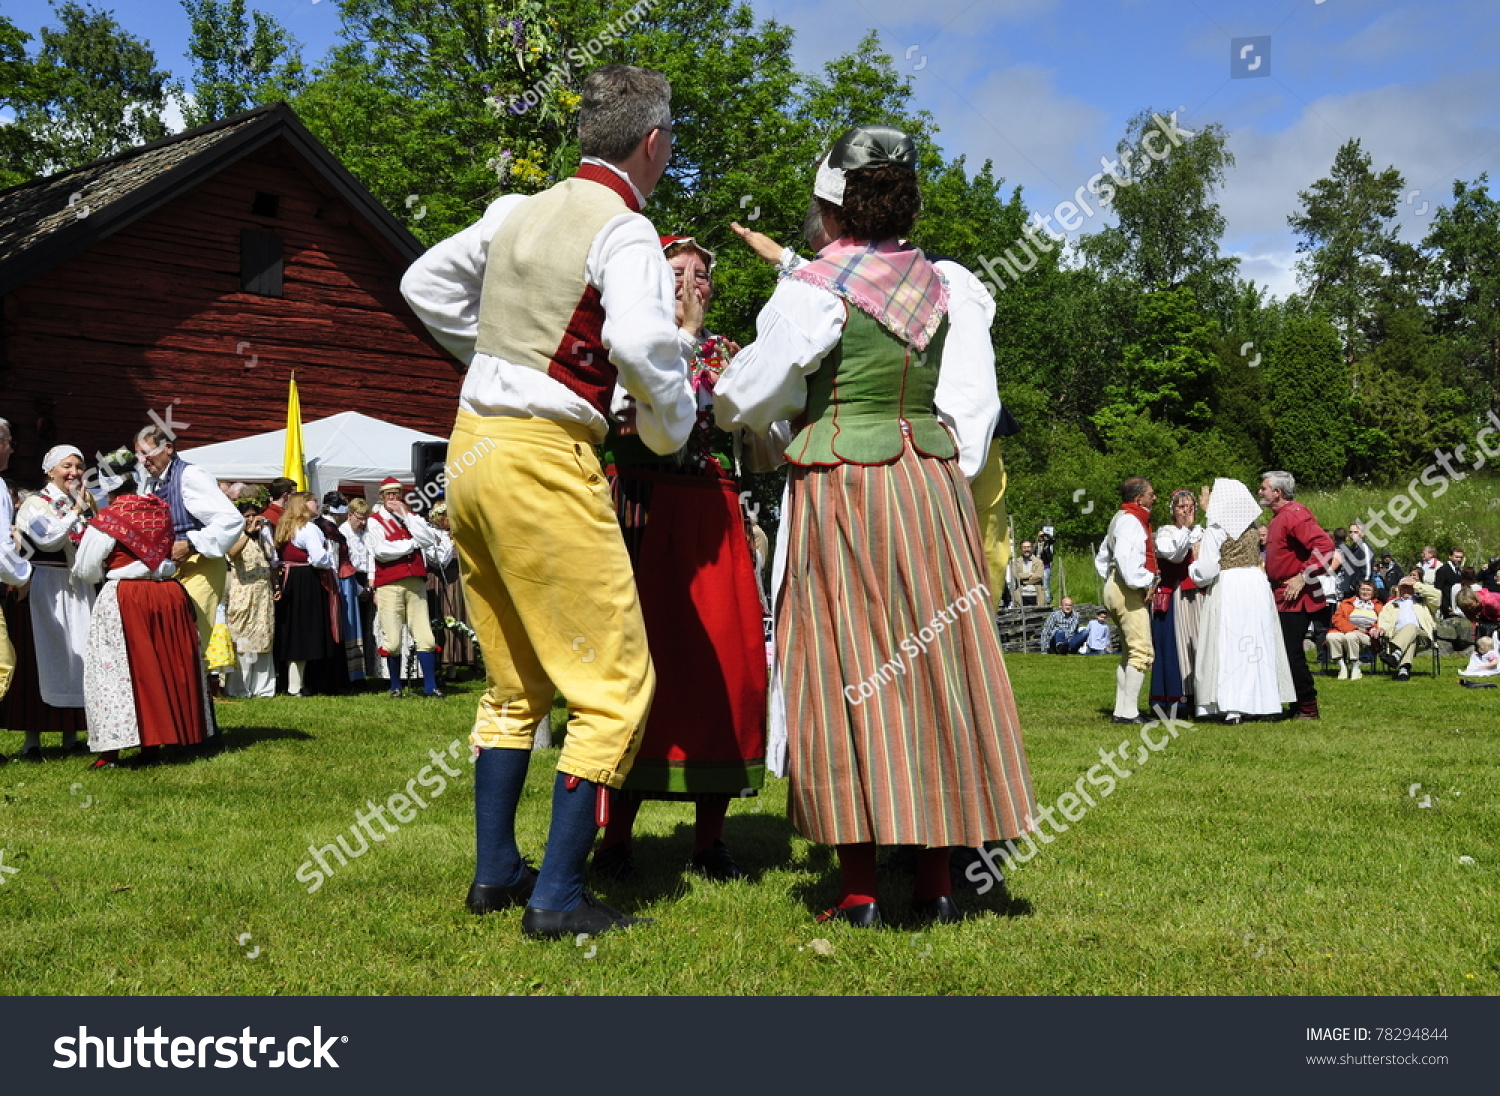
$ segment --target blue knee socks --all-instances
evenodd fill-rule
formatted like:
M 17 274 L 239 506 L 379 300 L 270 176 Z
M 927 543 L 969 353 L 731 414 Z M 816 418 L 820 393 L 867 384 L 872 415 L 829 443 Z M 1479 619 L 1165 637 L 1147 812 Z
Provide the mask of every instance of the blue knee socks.
M 487 748 L 480 750 L 475 765 L 476 862 L 475 881 L 482 885 L 511 885 L 520 881 L 523 866 L 515 836 L 515 819 L 530 760 L 530 750 Z
M 402 659 L 399 654 L 387 655 L 386 661 L 389 675 L 389 688 L 392 693 L 400 692 L 403 688 L 402 671 Z
M 422 673 L 424 684 L 424 691 L 428 696 L 437 692 L 436 673 L 436 663 L 437 655 L 435 651 L 419 651 L 416 656 Z
M 558 772 L 554 788 L 551 822 L 544 861 L 530 903 L 533 908 L 560 912 L 574 909 L 581 901 L 586 862 L 597 832 L 595 811 L 597 784 L 582 780 L 571 791 L 567 787 L 568 775 Z

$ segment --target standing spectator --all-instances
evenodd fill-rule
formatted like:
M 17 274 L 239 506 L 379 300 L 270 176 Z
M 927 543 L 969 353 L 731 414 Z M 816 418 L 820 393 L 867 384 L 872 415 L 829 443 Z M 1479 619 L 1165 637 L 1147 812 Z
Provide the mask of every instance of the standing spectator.
M 62 444 L 48 450 L 41 465 L 48 482 L 20 506 L 16 514 L 16 533 L 22 544 L 30 548 L 33 576 L 27 601 L 30 609 L 29 637 L 34 657 L 36 681 L 26 680 L 11 703 L 39 694 L 40 706 L 31 706 L 32 719 L 18 720 L 26 735 L 21 759 L 41 760 L 40 730 L 61 729 L 63 749 L 85 752 L 86 747 L 75 738 L 85 725 L 84 671 L 86 646 L 95 594 L 94 585 L 74 579 L 71 570 L 77 544 L 96 507 L 93 497 L 83 489 L 85 467 L 80 449 Z M 24 645 L 28 640 L 24 632 L 17 637 Z
M 1380 565 L 1376 572 L 1377 586 L 1377 592 L 1384 591 L 1388 593 L 1394 592 L 1400 580 L 1404 573 L 1390 553 L 1385 553 L 1381 558 Z
M 351 678 L 362 681 L 374 678 L 377 673 L 373 631 L 374 609 L 372 586 L 374 574 L 374 564 L 368 546 L 368 517 L 372 509 L 366 499 L 356 498 L 350 501 L 347 518 L 339 527 L 349 553 L 354 572 L 349 578 L 340 580 L 341 588 L 346 597 L 345 610 L 348 614 L 343 631 L 346 645 L 352 641 L 359 650 L 361 670 L 356 678 L 351 668 Z
M 1462 581 L 1465 568 L 1465 552 L 1461 549 L 1455 548 L 1451 551 L 1449 560 L 1441 564 L 1430 581 L 1441 593 L 1440 616 L 1445 617 L 1460 615 L 1454 603 L 1453 596 Z
M 288 497 L 296 488 L 296 483 L 289 478 L 281 477 L 271 481 L 268 488 L 271 501 L 264 507 L 263 514 L 267 527 L 273 531 L 279 523 Z
M 1419 646 L 1431 647 L 1434 641 L 1434 620 L 1428 606 L 1417 594 L 1417 581 L 1408 576 L 1403 578 L 1398 586 L 1396 596 L 1384 606 L 1371 633 L 1374 638 L 1387 637 L 1391 648 L 1381 656 L 1396 667 L 1395 681 L 1409 681 L 1411 664 Z
M 1044 604 L 1051 604 L 1051 588 L 1052 566 L 1055 555 L 1055 539 L 1053 533 L 1053 526 L 1043 526 L 1035 538 L 1035 550 L 1044 567 Z
M 200 649 L 205 651 L 226 588 L 228 567 L 225 555 L 244 529 L 243 517 L 207 472 L 182 460 L 175 452 L 175 441 L 161 428 L 154 425 L 139 430 L 135 440 L 135 452 L 141 464 L 144 492 L 166 500 L 173 518 L 174 541 L 171 558 L 177 565 L 177 577 L 191 598 L 200 639 Z
M 1150 704 L 1177 705 L 1190 712 L 1192 706 L 1194 659 L 1198 627 L 1199 590 L 1189 571 L 1196 547 L 1201 541 L 1204 529 L 1196 524 L 1197 502 L 1189 489 L 1178 489 L 1171 494 L 1172 524 L 1156 529 L 1155 543 L 1161 578 L 1153 596 L 1151 625 L 1154 657 L 1150 693 Z
M 256 496 L 238 500 L 237 505 L 245 519 L 245 528 L 228 551 L 229 569 L 226 587 L 228 604 L 226 615 L 239 666 L 227 674 L 226 693 L 233 697 L 271 698 L 275 696 L 275 670 L 272 652 L 275 603 L 272 532 L 267 525 Z
M 1106 583 L 1104 596 L 1105 606 L 1121 633 L 1121 662 L 1116 674 L 1116 693 L 1112 718 L 1115 723 L 1144 723 L 1139 711 L 1139 694 L 1153 660 L 1149 597 L 1159 572 L 1150 522 L 1150 511 L 1156 497 L 1152 484 L 1142 476 L 1131 476 L 1122 483 L 1120 508 L 1113 518 L 1095 559 L 1096 572 Z
M 1442 566 L 1441 562 L 1437 557 L 1436 547 L 1427 544 L 1421 551 L 1421 559 L 1418 565 L 1421 570 L 1420 581 L 1434 586 L 1437 573 Z
M 1486 566 L 1477 576 L 1477 582 L 1490 592 L 1500 593 L 1500 556 L 1491 558 Z
M 16 551 L 11 535 L 13 510 L 9 487 L 0 477 L 0 587 L 10 587 L 25 592 L 32 577 L 32 565 Z M 8 634 L 4 616 L 0 614 L 0 701 L 4 700 L 9 688 L 16 662 L 16 654 Z M 0 419 L 0 473 L 6 470 L 13 449 L 10 424 L 7 420 Z
M 1373 580 L 1375 570 L 1373 550 L 1366 541 L 1362 525 L 1352 521 L 1347 528 L 1347 538 L 1340 550 L 1342 558 L 1341 575 L 1341 596 L 1347 598 L 1356 594 L 1361 583 Z
M 1076 654 L 1081 650 L 1088 637 L 1082 617 L 1075 611 L 1073 599 L 1064 595 L 1059 609 L 1053 611 L 1044 622 L 1041 634 L 1041 653 Z
M 1285 471 L 1266 472 L 1260 490 L 1261 503 L 1273 511 L 1266 542 L 1265 570 L 1277 599 L 1282 635 L 1297 697 L 1290 714 L 1293 719 L 1316 720 L 1319 714 L 1316 686 L 1303 646 L 1311 625 L 1322 622 L 1326 628 L 1330 613 L 1321 583 L 1309 579 L 1326 571 L 1326 564 L 1319 561 L 1332 561 L 1335 545 L 1308 508 L 1294 500 L 1295 478 Z
M 388 663 L 391 696 L 402 696 L 402 659 L 403 627 L 410 631 L 423 677 L 425 697 L 442 699 L 436 679 L 436 646 L 428 614 L 426 579 L 428 571 L 424 553 L 438 544 L 437 532 L 423 518 L 410 510 L 403 499 L 403 487 L 394 477 L 387 477 L 380 485 L 381 504 L 372 511 L 367 528 L 367 542 L 375 567 L 374 589 L 382 645 L 381 653 Z
M 1011 574 L 1011 583 L 1015 589 L 1018 603 L 1022 608 L 1048 604 L 1043 561 L 1034 554 L 1033 541 L 1023 541 L 1020 547 L 1020 555 L 1010 562 Z
M 1359 680 L 1362 676 L 1360 661 L 1362 652 L 1371 649 L 1371 632 L 1377 622 L 1383 603 L 1376 599 L 1374 585 L 1369 579 L 1360 583 L 1355 594 L 1341 602 L 1334 615 L 1326 641 L 1330 656 L 1339 662 L 1339 680 Z
M 306 696 L 305 665 L 341 652 L 335 638 L 337 606 L 333 591 L 333 575 L 337 561 L 337 554 L 316 523 L 318 502 L 309 492 L 293 492 L 288 496 L 274 536 L 282 565 L 280 589 L 276 605 L 274 648 L 276 656 L 287 665 L 287 693 L 292 696 Z

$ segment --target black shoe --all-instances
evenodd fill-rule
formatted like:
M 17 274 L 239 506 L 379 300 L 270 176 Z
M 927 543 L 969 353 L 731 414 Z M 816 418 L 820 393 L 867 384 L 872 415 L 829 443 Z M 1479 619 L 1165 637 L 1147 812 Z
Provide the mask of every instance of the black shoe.
M 392 690 L 388 692 L 388 697 L 391 699 L 399 699 L 404 697 L 404 690 L 398 689 L 396 690 Z
M 914 919 L 922 923 L 936 923 L 941 924 L 956 923 L 962 920 L 962 913 L 949 895 L 927 900 L 913 900 L 911 911 Z
M 1409 667 L 1403 666 L 1397 672 L 1394 677 L 1395 680 L 1404 682 L 1410 680 L 1411 675 Z
M 65 751 L 70 754 L 87 754 L 91 752 L 85 742 L 81 740 L 76 740 L 69 746 L 65 747 Z
M 1138 715 L 1134 717 L 1124 717 L 1113 715 L 1111 717 L 1113 723 L 1118 724 L 1143 725 L 1149 721 L 1144 716 Z
M 466 898 L 466 905 L 473 914 L 481 915 L 528 904 L 539 873 L 530 864 L 523 861 L 523 874 L 518 882 L 508 885 L 500 885 L 472 883 Z
M 1463 687 L 1471 689 L 1493 689 L 1498 687 L 1495 683 L 1483 683 L 1467 679 L 1463 679 L 1459 682 Z
M 1385 662 L 1387 666 L 1394 670 L 1400 668 L 1402 651 L 1400 648 L 1390 647 L 1382 651 L 1380 655 L 1381 660 Z
M 18 760 L 32 762 L 39 762 L 43 761 L 42 749 L 38 746 L 30 746 L 23 749 L 16 759 Z
M 836 920 L 843 921 L 859 928 L 878 928 L 883 925 L 877 901 L 844 908 L 837 907 L 826 910 L 816 918 L 817 922 L 822 923 Z
M 718 840 L 709 848 L 693 854 L 691 861 L 692 870 L 705 878 L 715 881 L 734 881 L 746 879 L 746 874 L 737 864 L 722 840 Z
M 439 700 L 446 699 L 446 694 L 439 690 L 435 690 L 431 692 L 425 692 L 422 694 L 425 699 L 437 699 Z
M 653 923 L 651 919 L 633 917 L 606 905 L 585 890 L 579 905 L 568 911 L 550 911 L 528 906 L 522 917 L 522 935 L 535 939 L 560 939 L 580 935 L 596 936 L 613 929 Z
M 592 858 L 592 870 L 604 877 L 618 881 L 628 880 L 634 876 L 635 870 L 632 854 L 626 841 L 602 847 L 595 851 Z

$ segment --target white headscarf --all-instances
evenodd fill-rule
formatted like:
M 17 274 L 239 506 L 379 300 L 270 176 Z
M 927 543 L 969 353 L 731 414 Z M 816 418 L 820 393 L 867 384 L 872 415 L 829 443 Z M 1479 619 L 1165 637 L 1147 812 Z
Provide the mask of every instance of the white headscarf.
M 1217 525 L 1224 529 L 1231 540 L 1240 537 L 1247 528 L 1259 519 L 1262 508 L 1242 481 L 1218 477 L 1213 485 L 1206 518 L 1210 525 Z
M 68 456 L 76 456 L 81 462 L 84 458 L 81 451 L 72 445 L 57 445 L 48 450 L 43 459 L 42 468 L 44 474 L 48 474 L 60 461 Z

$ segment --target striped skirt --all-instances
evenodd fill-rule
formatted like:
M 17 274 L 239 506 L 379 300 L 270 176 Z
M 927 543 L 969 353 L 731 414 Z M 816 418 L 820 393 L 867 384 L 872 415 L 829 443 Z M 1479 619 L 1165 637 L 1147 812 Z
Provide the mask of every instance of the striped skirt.
M 816 842 L 972 846 L 1034 830 L 1029 778 L 1014 701 L 1000 648 L 972 496 L 956 461 L 924 457 L 908 447 L 894 464 L 791 468 L 781 536 L 788 537 L 785 579 L 777 605 L 777 654 L 785 690 L 791 822 L 800 833 Z

